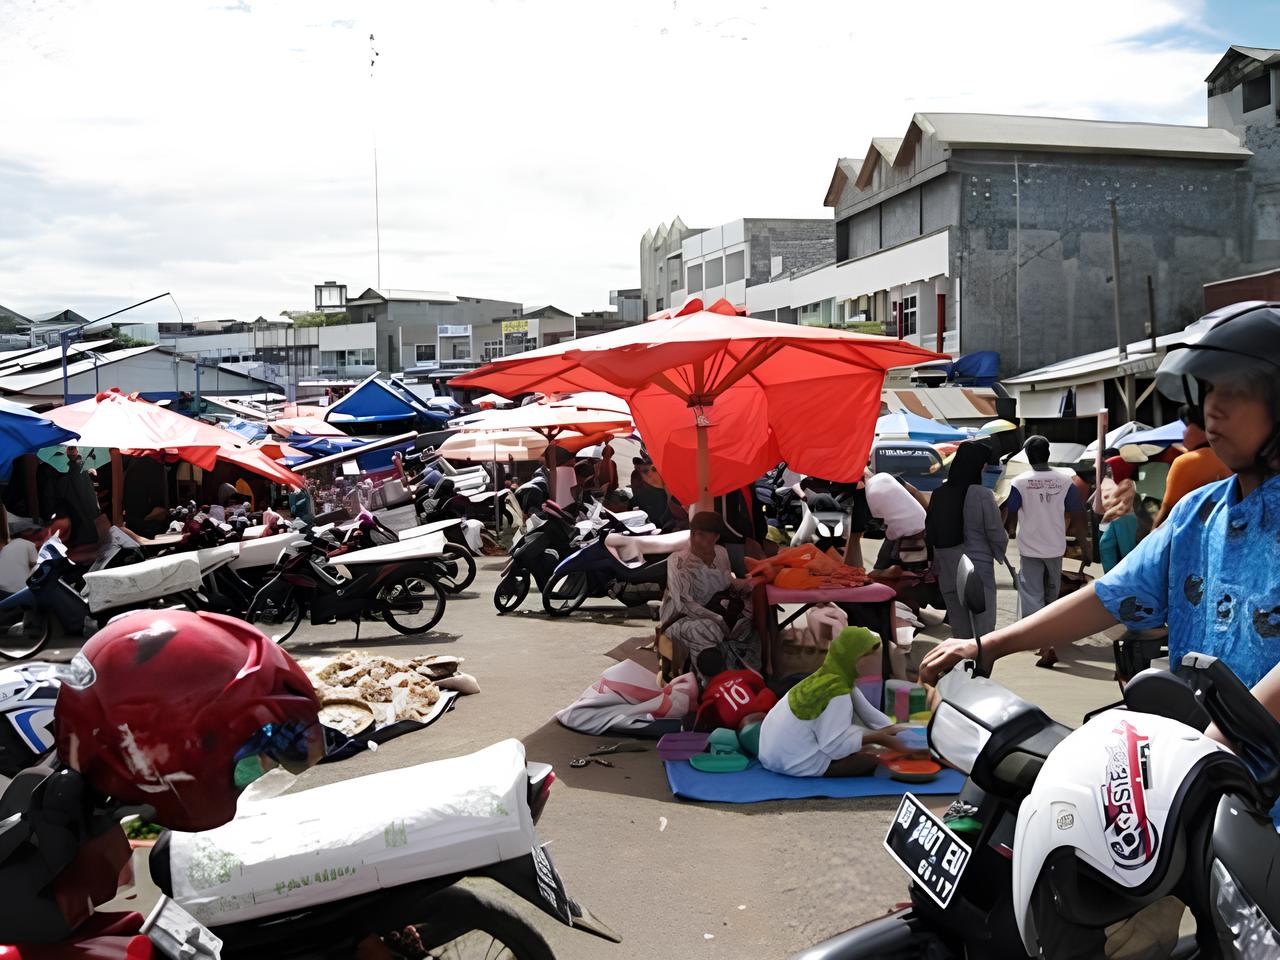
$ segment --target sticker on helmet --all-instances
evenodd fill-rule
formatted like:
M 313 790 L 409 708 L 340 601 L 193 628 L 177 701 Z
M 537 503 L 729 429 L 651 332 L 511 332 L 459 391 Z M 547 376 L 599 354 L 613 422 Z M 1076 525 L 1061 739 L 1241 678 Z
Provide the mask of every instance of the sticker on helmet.
M 1151 862 L 1157 855 L 1159 840 L 1156 828 L 1147 816 L 1146 793 L 1151 787 L 1149 740 L 1127 721 L 1122 720 L 1112 732 L 1118 736 L 1107 748 L 1106 782 L 1101 787 L 1104 821 L 1104 835 L 1112 861 L 1121 869 L 1138 869 Z

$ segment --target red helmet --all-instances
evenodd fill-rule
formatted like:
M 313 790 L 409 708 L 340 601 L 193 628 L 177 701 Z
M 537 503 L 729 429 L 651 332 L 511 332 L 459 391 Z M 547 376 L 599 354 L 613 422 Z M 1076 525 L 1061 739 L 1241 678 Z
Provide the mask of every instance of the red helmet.
M 288 654 L 253 626 L 229 616 L 180 610 L 148 611 L 122 615 L 92 637 L 76 659 L 84 682 L 64 681 L 55 705 L 57 750 L 61 760 L 82 774 L 97 791 L 126 803 L 151 805 L 159 824 L 186 832 L 210 829 L 233 819 L 240 790 L 274 764 L 299 772 L 323 756 L 323 733 L 318 721 L 319 703 L 309 678 Z

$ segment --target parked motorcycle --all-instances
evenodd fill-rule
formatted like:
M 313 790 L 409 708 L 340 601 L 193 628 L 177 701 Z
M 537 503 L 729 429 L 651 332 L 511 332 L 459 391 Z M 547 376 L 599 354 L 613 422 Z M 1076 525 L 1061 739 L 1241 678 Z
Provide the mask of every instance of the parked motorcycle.
M 1125 686 L 1123 704 L 1097 711 L 1073 732 L 985 676 L 971 661 L 943 676 L 928 733 L 931 749 L 970 777 L 959 798 L 940 819 L 910 793 L 899 804 L 884 845 L 911 878 L 910 904 L 798 954 L 793 960 L 850 960 L 926 958 L 1067 958 L 1104 956 L 1105 929 L 1172 895 L 1191 908 L 1197 933 L 1177 940 L 1173 957 L 1274 957 L 1280 949 L 1280 890 L 1270 879 L 1270 867 L 1280 855 L 1280 839 L 1268 813 L 1280 795 L 1280 725 L 1220 660 L 1190 653 L 1174 671 L 1146 670 Z M 962 561 L 957 587 L 968 611 L 983 611 L 983 590 L 968 561 Z M 1211 721 L 1238 749 L 1234 754 L 1202 734 Z
M 249 607 L 246 619 L 254 623 L 285 626 L 285 631 L 272 639 L 281 644 L 290 638 L 306 615 L 316 626 L 341 619 L 354 621 L 358 633 L 363 618 L 384 622 L 403 635 L 426 633 L 445 613 L 446 595 L 438 580 L 433 562 L 443 556 L 443 537 L 431 535 L 340 555 L 330 564 L 328 553 L 333 543 L 325 539 L 325 528 L 315 528 L 285 556 L 277 572 L 258 592 Z M 356 568 L 351 577 L 344 574 L 339 568 Z
M 0 656 L 10 659 L 24 659 L 41 651 L 53 637 L 79 642 L 116 614 L 145 607 L 185 606 L 190 609 L 207 609 L 207 597 L 202 594 L 206 575 L 233 559 L 233 551 L 197 551 L 166 556 L 79 574 L 59 536 L 54 535 L 41 546 L 36 569 L 28 579 L 26 588 L 0 600 L 0 620 L 19 616 L 23 622 L 0 633 Z
M 501 578 L 494 592 L 494 604 L 500 614 L 509 612 L 519 607 L 529 592 L 531 581 L 537 584 L 539 591 L 544 591 L 561 558 L 568 554 L 577 536 L 572 516 L 552 501 L 547 500 L 541 505 L 527 522 L 535 525 L 512 545 L 510 556 L 503 568 Z
M 661 598 L 666 584 L 666 555 L 679 547 L 669 536 L 638 534 L 615 516 L 606 513 L 603 525 L 592 540 L 562 560 L 556 567 L 542 593 L 543 609 L 552 616 L 566 616 L 578 609 L 590 597 L 610 596 L 627 606 L 632 606 Z M 628 548 L 640 551 L 640 557 L 627 563 L 615 552 Z M 659 559 L 649 559 L 644 552 L 646 546 L 652 551 L 662 554 Z
M 850 509 L 838 501 L 832 494 L 820 491 L 809 491 L 805 497 L 799 500 L 800 510 L 800 520 L 791 541 L 791 545 L 815 544 L 822 551 L 832 548 L 843 550 L 847 539 L 846 526 Z

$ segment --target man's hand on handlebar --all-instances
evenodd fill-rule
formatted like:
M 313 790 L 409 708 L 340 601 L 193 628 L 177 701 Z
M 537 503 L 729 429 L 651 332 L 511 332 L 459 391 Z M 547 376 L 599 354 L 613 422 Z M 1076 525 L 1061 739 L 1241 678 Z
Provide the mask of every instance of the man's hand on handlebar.
M 952 639 L 940 643 L 927 653 L 922 660 L 919 672 L 919 679 L 922 684 L 935 685 L 943 675 L 964 660 L 976 660 L 978 655 L 978 645 L 973 639 Z

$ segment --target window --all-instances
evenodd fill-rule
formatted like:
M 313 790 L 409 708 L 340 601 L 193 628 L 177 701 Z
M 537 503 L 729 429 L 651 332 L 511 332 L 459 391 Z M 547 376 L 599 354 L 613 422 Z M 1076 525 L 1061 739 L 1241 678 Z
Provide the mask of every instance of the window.
M 1271 79 L 1269 71 L 1265 71 L 1259 76 L 1245 81 L 1242 85 L 1243 112 L 1247 113 L 1268 106 L 1271 101 Z
M 415 362 L 419 364 L 434 362 L 436 359 L 436 344 L 415 344 Z
M 703 268 L 701 264 L 697 264 L 691 265 L 687 268 L 687 280 L 686 289 L 689 294 L 703 290 Z
M 483 344 L 483 349 L 482 360 L 486 362 L 503 356 L 503 341 L 500 339 L 496 340 L 486 340 Z
M 728 255 L 725 259 L 725 283 L 733 282 L 743 280 L 745 275 L 745 251 L 738 251 Z
M 470 342 L 454 342 L 452 350 L 452 359 L 457 360 L 469 360 L 471 351 Z
M 723 282 L 723 259 L 717 256 L 715 259 L 704 261 L 705 275 L 705 287 L 710 288 L 720 286 Z
M 902 298 L 901 304 L 901 338 L 914 337 L 917 332 L 917 297 L 913 295 Z

